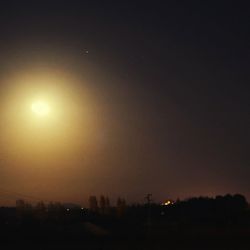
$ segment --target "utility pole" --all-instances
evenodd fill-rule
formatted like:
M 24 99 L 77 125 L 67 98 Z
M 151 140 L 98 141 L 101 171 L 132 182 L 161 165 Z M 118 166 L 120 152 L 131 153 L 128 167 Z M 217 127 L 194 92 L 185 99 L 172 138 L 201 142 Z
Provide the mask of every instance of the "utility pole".
M 147 203 L 148 208 L 147 221 L 147 234 L 149 238 L 151 226 L 151 208 L 152 198 L 152 194 L 147 194 L 145 198 Z

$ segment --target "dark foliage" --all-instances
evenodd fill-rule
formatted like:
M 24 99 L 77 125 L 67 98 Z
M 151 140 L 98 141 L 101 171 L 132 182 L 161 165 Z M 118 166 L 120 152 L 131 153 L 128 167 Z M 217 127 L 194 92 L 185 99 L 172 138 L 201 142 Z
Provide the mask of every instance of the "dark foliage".
M 48 245 L 57 245 L 55 246 L 67 245 L 88 246 L 88 249 L 98 249 L 99 246 L 118 246 L 115 244 L 128 244 L 134 242 L 132 246 L 144 247 L 144 249 L 152 249 L 153 245 L 157 243 L 164 248 L 166 241 L 172 246 L 179 245 L 183 247 L 187 244 L 199 243 L 205 240 L 215 244 L 219 244 L 218 239 L 224 242 L 230 242 L 230 246 L 234 246 L 233 242 L 243 245 L 248 242 L 248 234 L 250 231 L 250 211 L 246 199 L 241 195 L 225 195 L 214 198 L 202 197 L 194 198 L 165 205 L 151 203 L 151 204 L 126 205 L 125 199 L 119 198 L 115 207 L 110 206 L 108 197 L 101 196 L 98 203 L 98 199 L 94 196 L 89 197 L 90 207 L 89 209 L 78 206 L 67 206 L 60 203 L 51 203 L 47 204 L 40 202 L 33 206 L 22 200 L 18 200 L 15 208 L 10 208 L 4 207 L 0 209 L 0 229 L 2 244 L 15 244 Z

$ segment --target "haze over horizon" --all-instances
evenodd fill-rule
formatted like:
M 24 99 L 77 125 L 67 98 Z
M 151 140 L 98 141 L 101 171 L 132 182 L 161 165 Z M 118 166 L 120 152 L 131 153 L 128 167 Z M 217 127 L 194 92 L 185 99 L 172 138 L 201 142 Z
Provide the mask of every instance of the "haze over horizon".
M 1 17 L 0 63 L 0 204 L 13 204 L 17 193 L 45 200 L 53 200 L 65 202 L 86 202 L 88 195 L 107 195 L 114 201 L 119 195 L 130 201 L 142 201 L 147 193 L 152 193 L 154 200 L 159 201 L 169 198 L 185 198 L 195 196 L 211 196 L 241 193 L 250 201 L 250 171 L 249 150 L 250 146 L 249 91 L 249 7 L 238 4 L 208 3 L 193 1 L 186 3 L 175 2 L 142 4 L 123 1 L 117 3 L 82 1 L 65 2 L 27 1 L 2 2 L 0 13 Z M 37 112 L 31 107 L 38 103 Z

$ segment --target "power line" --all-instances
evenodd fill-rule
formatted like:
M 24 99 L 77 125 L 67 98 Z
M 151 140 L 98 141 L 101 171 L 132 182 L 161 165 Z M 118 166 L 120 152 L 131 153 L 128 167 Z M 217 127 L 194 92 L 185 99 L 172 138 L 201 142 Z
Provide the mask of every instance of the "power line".
M 35 201 L 39 201 L 44 200 L 42 201 L 51 202 L 48 200 L 42 199 L 34 196 L 18 192 L 4 189 L 2 188 L 0 188 L 0 196 L 5 196 L 10 197 L 10 196 L 16 199 L 20 199 L 21 198 Z

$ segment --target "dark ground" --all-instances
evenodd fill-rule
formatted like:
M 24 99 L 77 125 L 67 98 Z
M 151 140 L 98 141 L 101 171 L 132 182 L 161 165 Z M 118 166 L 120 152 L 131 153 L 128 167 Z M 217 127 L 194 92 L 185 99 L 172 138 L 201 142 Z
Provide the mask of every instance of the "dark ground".
M 155 204 L 147 205 L 143 205 L 108 207 L 99 208 L 95 211 L 78 207 L 72 208 L 70 210 L 59 204 L 51 204 L 47 206 L 42 203 L 32 206 L 23 202 L 19 202 L 17 208 L 0 208 L 0 231 L 1 239 L 0 243 L 1 249 L 88 249 L 92 250 L 125 249 L 135 250 L 152 249 L 158 250 L 165 249 L 202 249 L 206 250 L 215 249 L 223 250 L 224 249 L 249 249 L 250 243 L 250 211 L 247 203 L 243 196 L 237 195 L 234 196 L 228 195 L 223 197 L 209 198 L 194 198 L 187 201 L 180 201 L 168 206 L 164 206 Z

